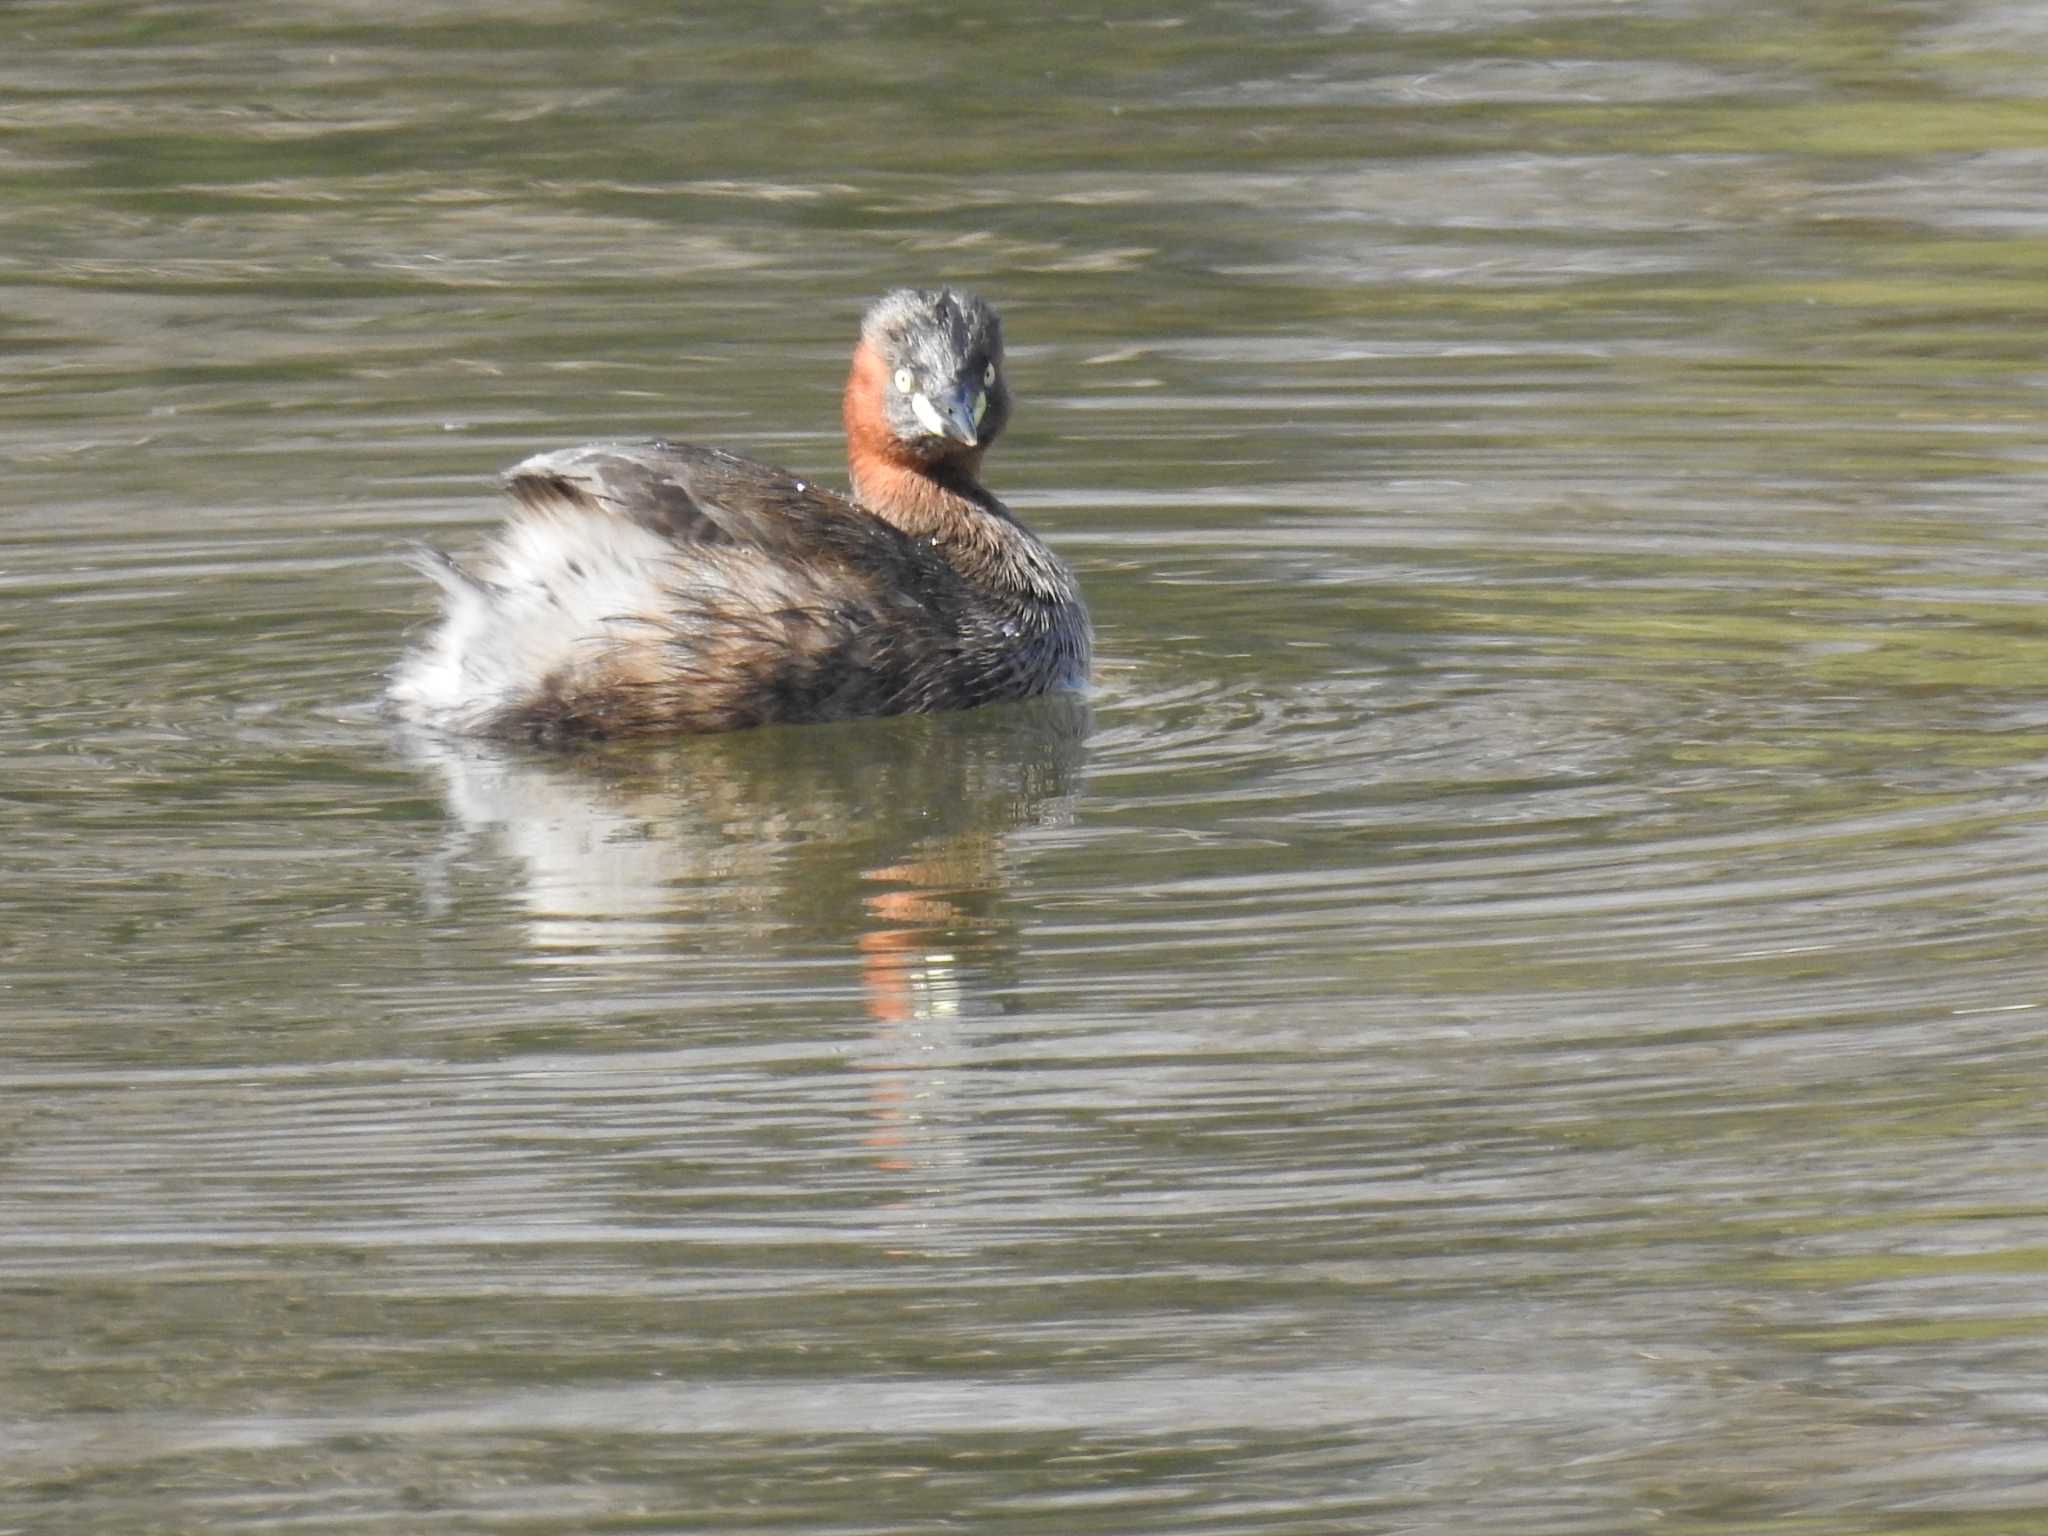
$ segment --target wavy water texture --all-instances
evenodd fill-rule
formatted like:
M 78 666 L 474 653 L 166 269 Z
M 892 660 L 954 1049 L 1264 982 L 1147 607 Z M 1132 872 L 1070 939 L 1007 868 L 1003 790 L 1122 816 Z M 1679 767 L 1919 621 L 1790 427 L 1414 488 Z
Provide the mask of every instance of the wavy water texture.
M 2045 32 L 2027 6 L 1486 3 L 949 8 L 645 3 L 118 5 L 16 4 L 0 59 L 0 519 L 0 1529 L 104 1530 L 1435 1533 L 2018 1531 L 2042 1527 L 2048 947 L 2048 450 L 2042 446 Z M 378 713 L 380 680 L 431 603 L 402 561 L 411 540 L 465 548 L 499 516 L 490 476 L 537 449 L 656 432 L 716 442 L 837 483 L 836 393 L 864 301 L 902 280 L 970 284 L 1003 306 L 1020 409 L 988 478 L 1082 573 L 1102 662 L 1084 699 L 561 755 L 409 736 Z

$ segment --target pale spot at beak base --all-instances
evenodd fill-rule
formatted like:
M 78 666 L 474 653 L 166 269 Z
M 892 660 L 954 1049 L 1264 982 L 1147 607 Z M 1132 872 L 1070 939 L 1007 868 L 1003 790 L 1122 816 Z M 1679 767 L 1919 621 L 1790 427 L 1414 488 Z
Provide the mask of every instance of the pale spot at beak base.
M 913 412 L 920 424 L 932 435 L 943 437 L 948 435 L 946 424 L 943 418 L 926 394 L 920 392 L 913 395 L 910 402 Z

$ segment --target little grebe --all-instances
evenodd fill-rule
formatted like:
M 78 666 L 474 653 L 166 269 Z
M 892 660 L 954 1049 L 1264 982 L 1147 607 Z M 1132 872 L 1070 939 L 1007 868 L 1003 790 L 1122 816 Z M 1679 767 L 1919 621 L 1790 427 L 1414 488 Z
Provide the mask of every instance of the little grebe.
M 504 480 L 519 509 L 472 569 L 431 550 L 416 563 L 444 589 L 437 628 L 395 670 L 388 698 L 400 716 L 444 731 L 547 739 L 734 730 L 763 724 L 954 709 L 1042 693 L 1084 682 L 1092 649 L 1090 624 L 1073 573 L 979 483 L 982 456 L 1010 415 L 999 319 L 984 301 L 952 290 L 890 292 L 866 313 L 842 402 L 854 499 L 846 499 L 780 470 L 715 449 L 663 441 L 597 444 L 537 455 L 511 468 Z

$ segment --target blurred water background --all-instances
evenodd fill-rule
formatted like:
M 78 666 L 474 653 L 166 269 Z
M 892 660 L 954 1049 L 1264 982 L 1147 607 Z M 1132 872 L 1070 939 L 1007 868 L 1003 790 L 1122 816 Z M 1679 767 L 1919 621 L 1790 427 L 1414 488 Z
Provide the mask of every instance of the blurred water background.
M 2048 10 L 1996 0 L 1104 0 L 1085 6 L 528 0 L 11 0 L 0 15 L 0 1519 L 4 1531 L 1052 1533 L 2005 1533 L 2048 1529 L 2048 359 Z M 718 443 L 840 484 L 836 396 L 860 309 L 886 286 L 947 279 L 1004 310 L 1020 407 L 989 480 L 1081 570 L 1100 628 L 1098 685 L 1084 701 L 561 755 L 402 739 L 376 713 L 378 679 L 430 607 L 405 543 L 469 544 L 499 516 L 490 476 L 534 449 L 656 432 Z

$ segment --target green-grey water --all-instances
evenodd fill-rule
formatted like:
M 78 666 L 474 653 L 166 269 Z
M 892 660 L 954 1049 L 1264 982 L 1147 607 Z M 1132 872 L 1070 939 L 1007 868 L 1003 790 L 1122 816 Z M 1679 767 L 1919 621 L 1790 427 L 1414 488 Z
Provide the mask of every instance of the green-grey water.
M 1045 6 L 161 1 L 10 3 L 0 30 L 0 1531 L 1300 1533 L 2023 1533 L 2048 1528 L 2048 617 L 2048 25 L 2031 5 L 1410 0 Z M 403 736 L 377 713 L 378 679 L 431 608 L 406 544 L 467 545 L 497 519 L 491 474 L 527 452 L 603 436 L 674 434 L 840 480 L 836 395 L 861 307 L 889 285 L 967 284 L 1004 309 L 1020 408 L 988 478 L 1081 572 L 1100 630 L 1097 684 L 1083 701 L 556 755 Z

